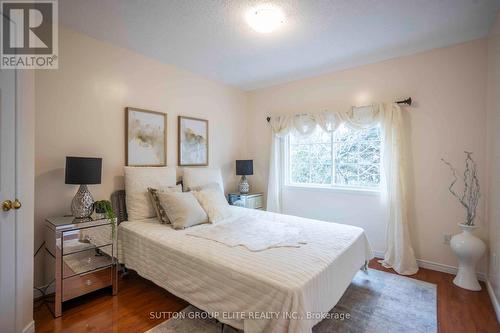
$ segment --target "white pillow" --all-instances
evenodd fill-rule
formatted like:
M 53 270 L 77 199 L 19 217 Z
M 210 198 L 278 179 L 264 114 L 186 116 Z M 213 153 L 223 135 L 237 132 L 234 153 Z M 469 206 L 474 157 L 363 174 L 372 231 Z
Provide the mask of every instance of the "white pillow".
M 216 223 L 232 215 L 232 211 L 224 195 L 218 187 L 209 187 L 196 191 L 192 192 L 208 216 L 209 223 Z
M 214 182 L 215 183 L 211 183 L 200 186 L 191 186 L 189 190 L 190 191 L 198 191 L 210 189 L 215 190 L 219 190 L 217 191 L 221 192 L 220 186 L 219 184 Z
M 174 229 L 182 229 L 196 225 L 208 222 L 208 218 L 207 215 L 194 196 L 192 192 L 182 192 L 178 193 L 174 192 L 162 192 L 158 194 L 161 203 L 164 208 L 169 219 Z
M 157 188 L 177 185 L 176 184 L 176 171 L 175 167 L 124 167 L 125 180 L 126 202 L 128 217 L 129 220 L 135 220 L 155 217 L 156 213 L 149 196 L 148 191 L 148 187 Z
M 220 169 L 204 168 L 183 168 L 183 181 L 184 189 L 188 191 L 192 188 L 203 186 L 213 183 L 217 183 L 220 187 L 223 194 L 224 192 L 224 187 Z

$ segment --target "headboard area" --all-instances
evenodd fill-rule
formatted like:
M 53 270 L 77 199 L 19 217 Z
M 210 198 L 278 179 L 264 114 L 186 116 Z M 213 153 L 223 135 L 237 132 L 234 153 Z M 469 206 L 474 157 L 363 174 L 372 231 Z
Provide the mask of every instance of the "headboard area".
M 126 207 L 125 190 L 118 190 L 114 192 L 113 192 L 111 196 L 111 204 L 115 213 L 117 217 L 118 223 L 119 225 L 122 221 L 126 221 L 128 219 Z

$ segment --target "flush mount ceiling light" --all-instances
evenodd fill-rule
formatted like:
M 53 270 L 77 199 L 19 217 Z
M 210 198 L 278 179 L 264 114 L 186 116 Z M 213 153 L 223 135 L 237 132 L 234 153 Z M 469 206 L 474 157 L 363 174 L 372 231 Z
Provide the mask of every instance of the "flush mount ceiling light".
M 284 22 L 285 16 L 282 10 L 278 7 L 274 5 L 268 4 L 264 4 L 252 8 L 248 10 L 245 16 L 247 22 L 252 29 L 260 33 L 270 33 L 278 29 Z

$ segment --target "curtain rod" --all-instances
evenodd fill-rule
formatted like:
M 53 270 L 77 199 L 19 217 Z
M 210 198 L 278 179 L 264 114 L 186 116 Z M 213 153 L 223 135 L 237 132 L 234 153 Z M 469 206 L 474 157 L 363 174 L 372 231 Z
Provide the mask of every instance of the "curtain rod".
M 410 96 L 409 98 L 402 100 L 394 102 L 397 104 L 407 104 L 409 106 L 413 105 L 412 104 L 412 99 Z M 269 115 L 266 119 L 268 123 L 269 121 L 270 123 L 271 118 Z

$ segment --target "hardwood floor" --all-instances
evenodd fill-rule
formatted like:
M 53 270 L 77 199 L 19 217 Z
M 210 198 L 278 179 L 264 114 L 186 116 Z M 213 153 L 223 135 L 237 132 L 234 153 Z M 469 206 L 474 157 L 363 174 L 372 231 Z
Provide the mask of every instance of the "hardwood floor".
M 77 299 L 65 304 L 63 316 L 55 320 L 45 305 L 36 307 L 34 314 L 36 331 L 41 333 L 50 332 L 143 332 L 157 325 L 168 318 L 167 312 L 174 312 L 183 309 L 187 303 L 134 273 L 130 273 L 125 279 L 120 279 L 118 295 L 114 297 L 110 296 L 110 292 L 106 290 L 100 291 Z M 412 278 L 437 284 L 438 319 L 439 333 L 448 333 L 500 332 L 500 326 L 496 319 L 485 285 L 482 283 L 483 290 L 479 292 L 470 292 L 454 286 L 452 282 L 453 276 L 449 274 L 424 269 L 420 269 Z M 371 260 L 370 268 L 386 271 L 394 272 L 381 266 L 376 260 Z M 158 313 L 160 318 L 151 319 L 151 312 Z
M 150 312 L 176 312 L 186 307 L 188 303 L 178 298 L 135 273 L 131 272 L 124 278 L 119 278 L 119 287 L 117 296 L 111 296 L 111 291 L 104 289 L 68 302 L 63 305 L 63 316 L 55 320 L 45 304 L 34 307 L 35 332 L 45 333 L 50 332 L 97 332 L 101 333 L 110 332 L 143 332 L 159 324 L 170 317 L 150 319 Z

